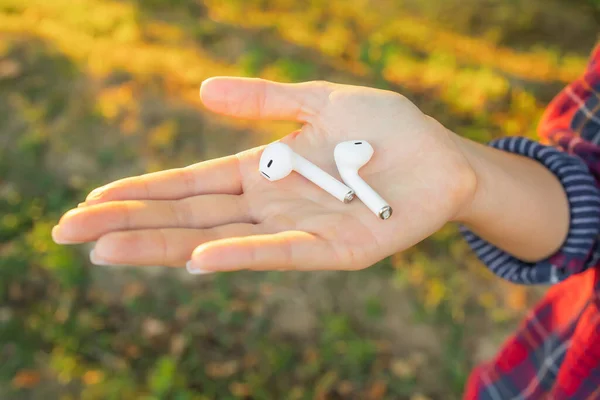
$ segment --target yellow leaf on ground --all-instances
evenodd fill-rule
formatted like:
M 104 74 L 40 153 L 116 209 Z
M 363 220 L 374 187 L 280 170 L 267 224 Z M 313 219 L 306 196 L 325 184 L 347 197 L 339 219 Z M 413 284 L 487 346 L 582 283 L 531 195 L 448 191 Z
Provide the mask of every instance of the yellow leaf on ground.
M 103 372 L 98 370 L 89 370 L 83 375 L 82 380 L 86 385 L 93 385 L 98 383 L 101 382 L 104 376 Z
M 40 373 L 37 371 L 24 369 L 26 370 L 20 370 L 15 376 L 12 381 L 12 385 L 16 388 L 31 388 L 37 386 L 41 379 Z

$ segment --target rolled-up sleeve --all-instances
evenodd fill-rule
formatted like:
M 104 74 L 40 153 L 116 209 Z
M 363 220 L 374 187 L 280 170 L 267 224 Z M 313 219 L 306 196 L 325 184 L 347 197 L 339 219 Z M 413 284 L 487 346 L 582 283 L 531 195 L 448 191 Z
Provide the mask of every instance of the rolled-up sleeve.
M 535 263 L 526 262 L 518 259 L 487 242 L 463 226 L 461 231 L 470 246 L 485 265 L 494 273 L 503 278 L 516 283 L 529 284 L 543 284 L 560 282 L 573 274 L 581 272 L 595 265 L 600 258 L 598 236 L 600 232 L 600 191 L 593 176 L 586 165 L 578 156 L 567 154 L 553 147 L 542 145 L 532 140 L 522 137 L 507 137 L 490 142 L 491 146 L 501 150 L 526 156 L 538 161 L 555 174 L 562 184 L 567 195 L 570 211 L 570 223 L 568 235 L 562 246 L 557 253 L 546 259 Z

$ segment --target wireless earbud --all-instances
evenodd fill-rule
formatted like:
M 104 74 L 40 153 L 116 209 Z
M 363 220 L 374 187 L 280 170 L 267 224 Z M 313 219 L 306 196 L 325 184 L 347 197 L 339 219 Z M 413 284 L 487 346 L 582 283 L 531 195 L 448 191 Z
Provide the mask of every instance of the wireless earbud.
M 371 210 L 383 220 L 387 219 L 391 216 L 393 211 L 389 204 L 364 181 L 358 174 L 358 170 L 366 164 L 371 158 L 374 152 L 373 147 L 367 142 L 363 140 L 341 142 L 335 147 L 334 154 L 335 161 L 343 181 L 352 188 L 361 201 Z
M 294 170 L 344 203 L 349 203 L 354 197 L 354 191 L 309 161 L 295 153 L 290 147 L 278 141 L 267 146 L 262 153 L 259 165 L 259 170 L 262 175 L 270 181 L 277 181 L 289 175 Z

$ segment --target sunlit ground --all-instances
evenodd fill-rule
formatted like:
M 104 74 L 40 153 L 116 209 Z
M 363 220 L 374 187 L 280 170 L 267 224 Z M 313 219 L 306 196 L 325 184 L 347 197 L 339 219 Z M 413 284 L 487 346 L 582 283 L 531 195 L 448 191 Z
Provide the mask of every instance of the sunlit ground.
M 547 103 L 562 86 L 581 74 L 598 30 L 592 1 L 426 1 L 160 0 L 0 0 L 0 377 L 1 399 L 236 399 L 449 399 L 458 397 L 473 363 L 491 356 L 541 290 L 526 289 L 497 281 L 476 261 L 451 225 L 415 248 L 367 270 L 354 273 L 246 273 L 193 277 L 179 270 L 158 267 L 142 268 L 92 267 L 88 261 L 89 246 L 59 247 L 50 240 L 50 229 L 62 213 L 76 204 L 94 187 L 120 177 L 179 166 L 232 153 L 275 139 L 295 129 L 295 124 L 237 121 L 215 116 L 202 109 L 198 96 L 199 83 L 213 75 L 257 76 L 284 81 L 322 79 L 400 91 L 452 130 L 481 142 L 504 134 L 535 136 L 535 125 Z

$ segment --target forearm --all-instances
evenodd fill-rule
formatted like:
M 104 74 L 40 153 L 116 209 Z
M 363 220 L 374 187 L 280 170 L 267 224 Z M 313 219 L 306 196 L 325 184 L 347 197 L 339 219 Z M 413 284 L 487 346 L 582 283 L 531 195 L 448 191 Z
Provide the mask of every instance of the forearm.
M 477 186 L 472 197 L 456 218 L 457 222 L 463 223 L 475 233 L 497 247 L 524 261 L 537 261 L 547 257 L 555 252 L 565 240 L 569 226 L 569 207 L 565 191 L 558 178 L 543 165 L 533 159 L 499 150 L 460 138 L 458 140 L 475 173 Z

